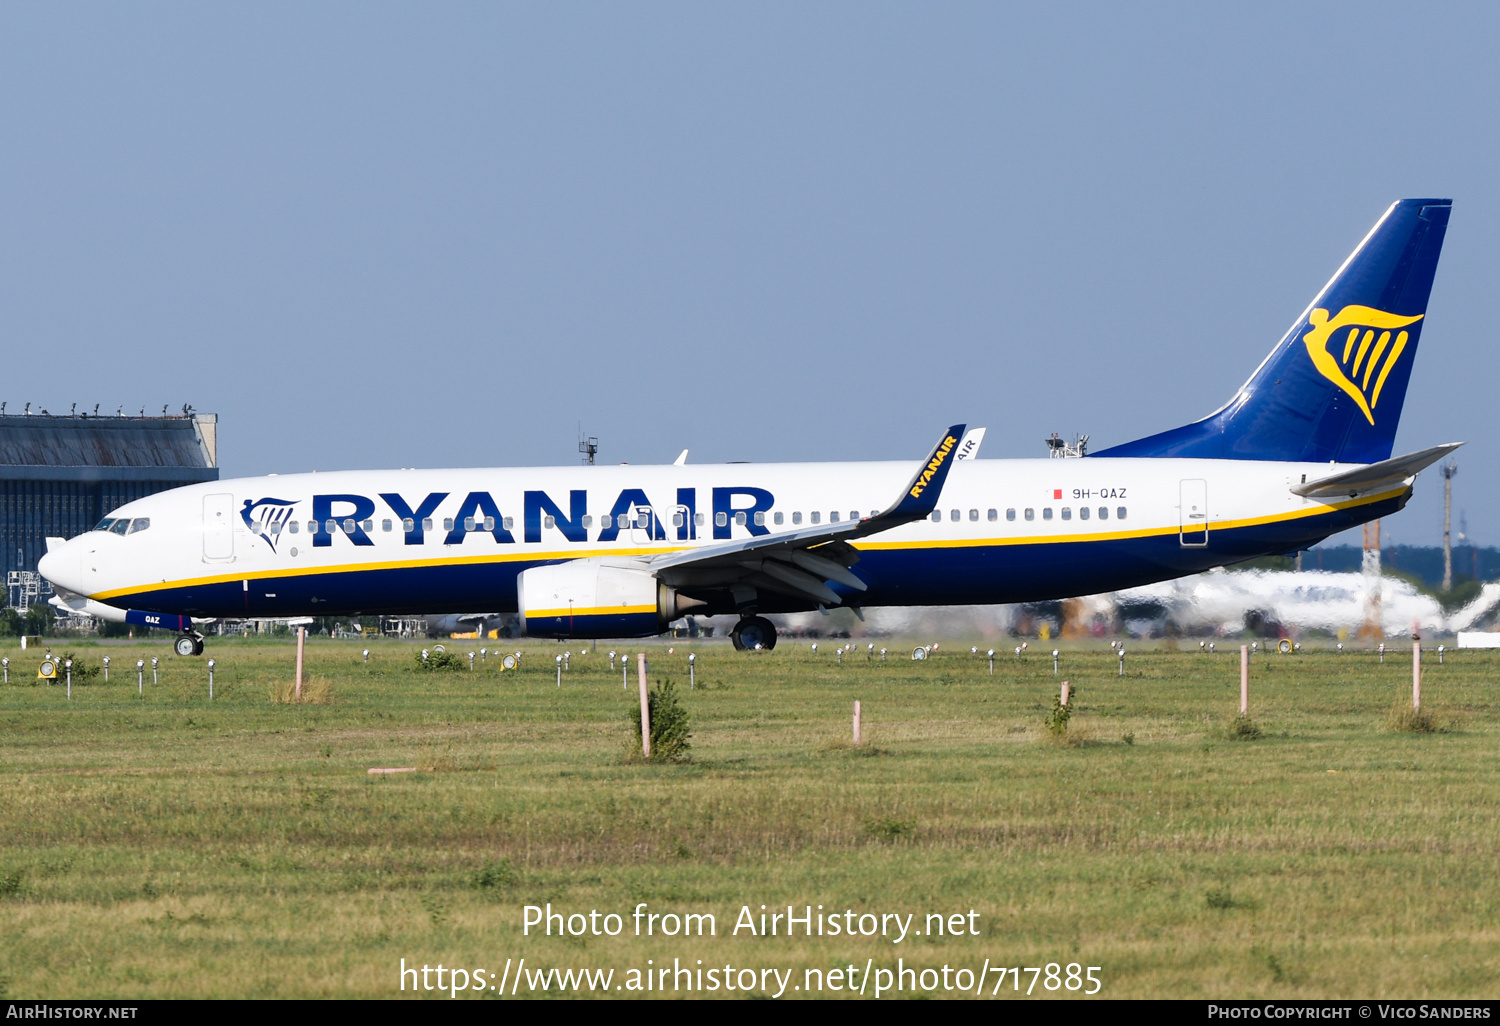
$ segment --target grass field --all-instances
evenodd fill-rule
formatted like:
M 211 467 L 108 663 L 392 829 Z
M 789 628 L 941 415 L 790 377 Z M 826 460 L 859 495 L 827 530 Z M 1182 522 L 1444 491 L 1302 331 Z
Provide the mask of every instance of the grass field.
M 720 643 L 621 645 L 574 658 L 558 689 L 551 644 L 504 643 L 529 653 L 520 672 L 417 672 L 409 643 L 346 643 L 310 641 L 309 671 L 330 704 L 274 705 L 270 694 L 291 677 L 292 644 L 211 639 L 217 694 L 208 702 L 205 659 L 174 659 L 164 644 L 70 646 L 86 663 L 112 656 L 111 683 L 34 686 L 36 653 L 9 649 L 12 685 L 0 690 L 0 990 L 8 997 L 395 997 L 399 962 L 492 969 L 524 956 L 532 967 L 639 969 L 673 962 L 789 969 L 889 967 L 1099 965 L 1103 997 L 1494 997 L 1500 993 L 1500 767 L 1496 761 L 1500 654 L 1466 651 L 1427 660 L 1423 707 L 1438 709 L 1439 732 L 1389 730 L 1392 708 L 1410 698 L 1410 652 L 1255 656 L 1250 710 L 1261 737 L 1237 736 L 1238 655 L 1152 650 L 1133 642 L 1123 678 L 1107 646 L 1064 647 L 1060 678 L 1043 655 L 997 657 L 996 675 L 957 642 L 925 662 L 851 654 L 839 666 L 830 640 L 747 656 Z M 882 913 L 978 913 L 978 937 L 730 937 L 742 905 Z M 673 678 L 693 719 L 692 761 L 668 766 L 631 760 L 628 710 L 637 699 L 608 668 L 607 649 L 651 653 L 653 679 Z M 560 912 L 714 912 L 716 937 L 619 937 L 522 936 L 522 905 L 551 903 Z M 1042 728 L 1061 676 L 1080 694 L 1065 742 Z M 864 704 L 865 745 L 849 746 L 852 700 Z M 698 689 L 687 691 L 686 651 L 697 651 Z M 421 772 L 376 778 L 367 768 L 406 766 Z M 133 662 L 147 658 L 144 695 L 138 695 Z M 151 685 L 150 656 L 162 658 L 161 683 Z

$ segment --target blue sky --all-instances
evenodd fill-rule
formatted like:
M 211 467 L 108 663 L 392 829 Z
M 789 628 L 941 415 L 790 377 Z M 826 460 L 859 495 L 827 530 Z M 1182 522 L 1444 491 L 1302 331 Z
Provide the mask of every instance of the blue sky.
M 47 4 L 0 7 L 0 295 L 7 367 L 0 399 L 52 410 L 193 406 L 221 414 L 220 459 L 226 475 L 388 466 L 573 463 L 580 421 L 608 461 L 741 460 L 920 458 L 937 430 L 957 419 L 989 427 L 984 456 L 1042 456 L 1044 434 L 1090 432 L 1097 448 L 1199 418 L 1231 396 L 1392 199 L 1451 195 L 1455 208 L 1397 443 L 1401 451 L 1463 439 L 1455 503 L 1480 543 L 1500 543 L 1493 421 L 1496 241 L 1500 236 L 1499 7 L 1476 5 L 722 5 Z M 1441 482 L 1429 472 L 1408 509 L 1385 524 L 1397 542 L 1440 540 Z

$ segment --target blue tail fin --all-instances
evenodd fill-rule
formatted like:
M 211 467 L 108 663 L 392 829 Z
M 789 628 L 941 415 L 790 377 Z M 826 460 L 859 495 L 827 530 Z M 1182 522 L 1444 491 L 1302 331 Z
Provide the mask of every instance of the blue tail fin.
M 1451 207 L 1447 199 L 1404 199 L 1393 204 L 1241 390 L 1225 406 L 1201 421 L 1094 453 L 1094 457 L 1185 457 L 1288 461 L 1374 463 L 1390 457 Z

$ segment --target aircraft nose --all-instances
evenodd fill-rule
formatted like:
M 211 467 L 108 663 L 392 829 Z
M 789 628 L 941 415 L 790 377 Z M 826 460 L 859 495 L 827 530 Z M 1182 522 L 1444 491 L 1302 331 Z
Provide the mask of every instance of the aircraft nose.
M 38 572 L 53 585 L 74 593 L 82 593 L 82 554 L 78 545 L 64 544 L 45 553 L 38 562 Z

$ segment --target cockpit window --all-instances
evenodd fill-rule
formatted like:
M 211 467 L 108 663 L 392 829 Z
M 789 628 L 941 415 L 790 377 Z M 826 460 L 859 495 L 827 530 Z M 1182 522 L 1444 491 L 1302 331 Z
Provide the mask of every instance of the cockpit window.
M 131 522 L 129 518 L 122 518 L 116 520 L 109 529 L 113 533 L 120 535 L 126 534 Z
M 94 529 L 96 531 L 109 531 L 114 523 L 115 522 L 113 518 L 105 518 L 99 522 Z
M 149 529 L 151 522 L 149 518 L 136 518 L 131 522 L 128 533 L 133 534 Z

